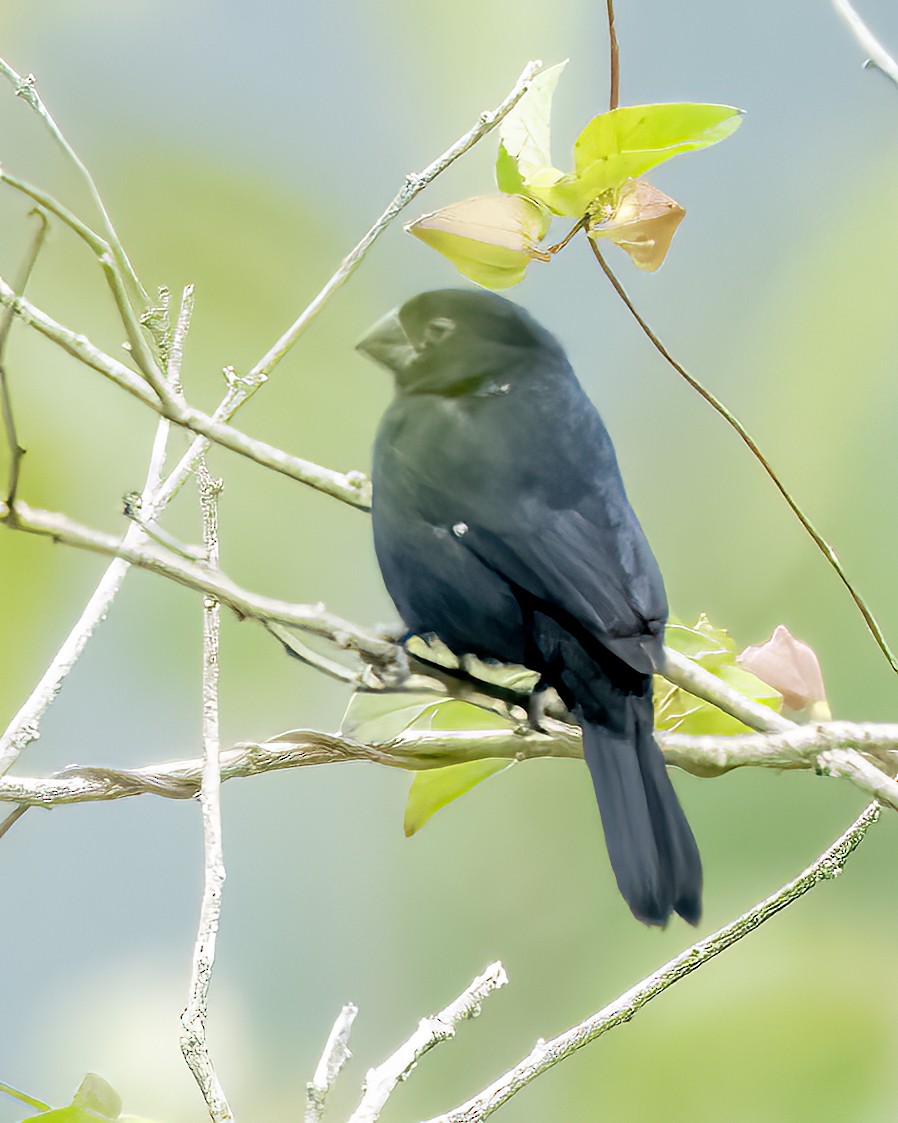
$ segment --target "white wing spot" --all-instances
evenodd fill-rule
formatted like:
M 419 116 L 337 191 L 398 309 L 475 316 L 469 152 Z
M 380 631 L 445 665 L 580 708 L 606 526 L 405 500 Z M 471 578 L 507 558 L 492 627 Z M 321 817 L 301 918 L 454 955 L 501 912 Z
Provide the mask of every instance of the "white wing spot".
M 464 522 L 458 522 L 452 526 L 452 531 L 457 537 L 461 537 L 469 530 L 468 525 Z

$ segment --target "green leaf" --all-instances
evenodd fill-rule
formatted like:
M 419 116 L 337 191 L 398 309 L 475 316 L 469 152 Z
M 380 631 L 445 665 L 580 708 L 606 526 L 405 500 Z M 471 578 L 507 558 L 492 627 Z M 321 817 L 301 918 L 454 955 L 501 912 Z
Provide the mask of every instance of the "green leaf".
M 484 244 L 471 239 L 457 238 L 450 242 L 437 243 L 436 238 L 427 243 L 444 253 L 453 263 L 462 275 L 482 286 L 494 290 L 499 290 L 514 286 L 523 280 L 530 259 L 515 251 L 500 247 L 490 247 L 484 250 Z
M 486 758 L 478 760 L 417 772 L 413 778 L 407 799 L 404 817 L 404 830 L 407 837 L 415 833 L 435 812 L 466 793 L 482 781 L 514 764 L 515 760 Z M 468 702 L 455 699 L 446 699 L 437 703 L 413 723 L 413 727 L 450 731 L 471 731 L 510 727 L 509 721 L 501 715 Z
M 701 614 L 695 625 L 691 627 L 672 620 L 668 625 L 665 635 L 665 641 L 667 645 L 710 670 L 721 667 L 727 663 L 734 664 L 736 654 L 736 644 L 725 630 L 713 626 L 705 615 Z
M 408 794 L 404 816 L 404 830 L 406 837 L 410 837 L 420 829 L 434 813 L 469 791 L 480 782 L 512 766 L 515 761 L 503 759 L 484 759 L 415 773 Z
M 96 1112 L 106 1119 L 117 1120 L 121 1113 L 122 1105 L 121 1098 L 108 1082 L 96 1074 L 87 1073 L 73 1098 L 74 1105 Z
M 39 1120 L 43 1123 L 95 1123 L 99 1120 L 114 1121 L 121 1119 L 122 1102 L 119 1094 L 101 1077 L 92 1073 L 87 1073 L 77 1090 L 70 1105 L 57 1109 L 49 1109 L 29 1118 Z
M 409 692 L 371 692 L 359 691 L 351 697 L 341 725 L 341 732 L 346 736 L 367 744 L 382 744 L 392 740 L 404 731 L 414 725 L 443 700 L 431 691 Z M 282 739 L 289 739 L 289 734 L 284 734 Z
M 342 724 L 344 734 L 369 743 L 383 743 L 408 730 L 473 731 L 511 728 L 508 718 L 494 711 L 464 700 L 422 692 L 408 694 L 360 692 L 352 697 Z M 405 836 L 411 836 L 438 810 L 459 797 L 486 778 L 511 766 L 515 760 L 487 758 L 416 772 L 411 783 L 404 816 Z
M 502 191 L 512 194 L 520 193 L 522 181 L 530 182 L 533 177 L 548 174 L 556 179 L 563 174 L 552 167 L 550 149 L 551 128 L 550 123 L 552 101 L 557 83 L 569 60 L 565 61 L 543 70 L 532 82 L 527 92 L 499 125 L 500 147 L 496 170 L 497 184 Z
M 674 103 L 622 107 L 593 118 L 580 134 L 574 148 L 575 171 L 553 183 L 541 182 L 539 177 L 524 176 L 526 193 L 542 201 L 555 213 L 575 217 L 583 216 L 603 193 L 619 187 L 627 178 L 637 178 L 652 168 L 675 156 L 710 146 L 729 136 L 741 122 L 741 111 L 729 106 L 688 103 Z
M 41 1123 L 97 1123 L 104 1120 L 108 1123 L 110 1117 L 84 1107 L 72 1104 L 62 1108 L 53 1109 L 35 1116 L 30 1116 L 22 1123 L 29 1123 L 29 1120 L 37 1120 Z
M 449 698 L 439 700 L 431 709 L 414 723 L 414 728 L 424 728 L 443 731 L 460 731 L 502 729 L 510 728 L 511 724 L 507 717 L 490 708 L 486 708 L 462 699 Z
M 391 741 L 407 730 L 414 729 L 448 731 L 509 728 L 510 722 L 506 717 L 491 708 L 428 691 L 402 692 L 370 692 L 360 691 L 352 695 L 341 725 L 341 731 L 344 735 L 365 743 L 382 744 Z M 289 740 L 289 733 L 275 739 Z
M 500 191 L 510 195 L 525 194 L 524 180 L 518 169 L 517 163 L 502 143 L 500 143 L 496 165 L 496 181 Z
M 522 280 L 533 257 L 549 258 L 537 249 L 537 243 L 545 236 L 552 218 L 548 210 L 539 203 L 522 195 L 491 195 L 471 198 L 425 215 L 405 227 L 407 231 L 448 258 L 461 273 L 482 286 L 493 289 L 510 287 Z
M 673 156 L 712 145 L 729 136 L 741 122 L 742 112 L 733 106 L 693 103 L 670 103 L 622 107 L 596 117 L 582 130 L 575 144 L 575 172 L 581 177 L 596 164 L 616 155 L 624 156 L 640 163 L 639 174 Z
M 1 1081 L 0 1082 L 0 1093 L 3 1093 L 31 1107 L 44 1112 L 51 1110 L 49 1105 Z
M 782 697 L 778 692 L 752 674 L 736 664 L 736 644 L 725 630 L 714 627 L 703 613 L 694 626 L 689 627 L 675 620 L 668 624 L 665 635 L 666 645 L 690 658 L 750 699 L 776 710 L 781 709 Z M 703 734 L 727 735 L 749 731 L 747 726 L 719 709 L 660 678 L 655 679 L 655 725 L 660 730 L 694 735 Z

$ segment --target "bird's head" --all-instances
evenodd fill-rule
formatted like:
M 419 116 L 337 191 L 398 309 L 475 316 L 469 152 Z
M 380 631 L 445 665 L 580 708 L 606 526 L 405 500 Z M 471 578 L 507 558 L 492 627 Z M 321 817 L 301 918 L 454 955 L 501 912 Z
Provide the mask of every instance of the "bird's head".
M 357 344 L 357 349 L 393 371 L 399 393 L 432 393 L 454 396 L 473 392 L 493 378 L 513 376 L 530 368 L 529 359 L 565 358 L 558 342 L 521 307 L 495 294 L 476 290 L 446 289 L 422 293 L 380 319 Z

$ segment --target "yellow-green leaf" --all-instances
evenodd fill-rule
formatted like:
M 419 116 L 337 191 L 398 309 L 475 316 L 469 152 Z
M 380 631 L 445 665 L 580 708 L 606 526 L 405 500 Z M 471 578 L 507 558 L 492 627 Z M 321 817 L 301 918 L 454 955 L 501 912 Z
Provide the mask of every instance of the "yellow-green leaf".
M 406 230 L 448 258 L 461 273 L 482 286 L 493 289 L 510 287 L 523 279 L 528 266 L 535 256 L 548 261 L 548 256 L 538 250 L 537 245 L 547 231 L 552 217 L 545 208 L 533 200 L 520 195 L 489 195 L 467 199 L 423 216 L 407 226 Z
M 688 626 L 672 618 L 667 627 L 665 634 L 665 641 L 668 646 L 702 665 L 706 669 L 713 670 L 727 663 L 734 663 L 736 656 L 736 644 L 726 631 L 711 624 L 706 615 L 702 613 L 694 626 Z
M 485 759 L 415 773 L 408 794 L 404 817 L 404 832 L 408 838 L 421 828 L 435 812 L 466 793 L 479 783 L 491 776 L 510 767 L 515 761 L 503 759 Z
M 342 734 L 365 744 L 383 744 L 390 741 L 428 715 L 443 699 L 429 691 L 406 692 L 373 692 L 359 691 L 352 695 L 341 725 Z M 291 731 L 280 735 L 275 740 L 290 741 Z
M 689 103 L 673 103 L 622 107 L 593 118 L 580 134 L 574 148 L 575 171 L 553 184 L 538 184 L 525 175 L 525 190 L 558 214 L 580 217 L 590 209 L 601 195 L 620 186 L 627 178 L 637 178 L 652 168 L 675 156 L 710 146 L 730 135 L 741 123 L 741 111 L 730 106 Z
M 504 145 L 500 142 L 495 171 L 497 185 L 504 194 L 526 194 L 523 178 L 518 169 L 516 161 L 509 153 Z

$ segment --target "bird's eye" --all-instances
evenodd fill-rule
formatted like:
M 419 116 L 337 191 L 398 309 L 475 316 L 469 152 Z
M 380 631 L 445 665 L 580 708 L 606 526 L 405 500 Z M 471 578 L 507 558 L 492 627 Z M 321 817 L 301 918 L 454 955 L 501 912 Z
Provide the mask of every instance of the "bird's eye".
M 435 345 L 441 343 L 453 333 L 456 326 L 454 320 L 444 317 L 440 317 L 431 321 L 425 329 L 424 336 L 424 343 L 430 345 Z

